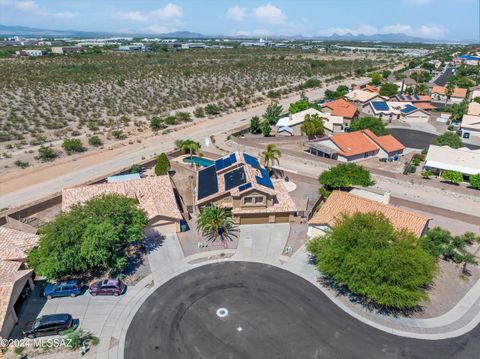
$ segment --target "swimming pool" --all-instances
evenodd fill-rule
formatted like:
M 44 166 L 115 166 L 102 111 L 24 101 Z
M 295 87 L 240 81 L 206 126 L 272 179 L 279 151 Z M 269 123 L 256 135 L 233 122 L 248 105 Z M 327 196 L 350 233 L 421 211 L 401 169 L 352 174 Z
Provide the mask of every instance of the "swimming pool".
M 192 163 L 192 162 L 197 165 L 202 167 L 206 167 L 210 166 L 214 164 L 214 161 L 204 158 L 196 156 L 192 156 L 191 158 L 187 156 L 183 160 L 183 162 L 188 163 Z

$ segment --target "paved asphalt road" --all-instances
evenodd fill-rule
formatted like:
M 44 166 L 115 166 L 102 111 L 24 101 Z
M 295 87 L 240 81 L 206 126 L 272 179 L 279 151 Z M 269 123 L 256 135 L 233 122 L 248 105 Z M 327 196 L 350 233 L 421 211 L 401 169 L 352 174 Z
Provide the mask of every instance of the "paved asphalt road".
M 401 142 L 401 143 L 410 148 L 421 149 L 427 148 L 432 142 L 437 135 L 431 133 L 415 130 L 409 129 L 393 128 L 389 128 L 390 133 Z M 469 144 L 465 144 L 465 147 L 472 149 L 480 149 L 480 146 L 473 145 Z
M 367 359 L 382 358 L 421 358 L 444 359 L 460 358 L 471 359 L 480 357 L 480 327 L 459 338 L 439 341 L 416 340 L 399 337 L 374 329 L 349 316 L 328 299 L 322 292 L 306 281 L 285 270 L 263 264 L 242 262 L 225 262 L 203 266 L 178 276 L 156 290 L 145 302 L 135 316 L 127 332 L 125 350 L 125 359 L 160 358 L 176 359 L 185 358 L 229 359 L 242 358 L 276 359 L 283 358 L 345 358 Z M 221 319 L 215 312 L 220 308 L 226 308 L 230 313 Z

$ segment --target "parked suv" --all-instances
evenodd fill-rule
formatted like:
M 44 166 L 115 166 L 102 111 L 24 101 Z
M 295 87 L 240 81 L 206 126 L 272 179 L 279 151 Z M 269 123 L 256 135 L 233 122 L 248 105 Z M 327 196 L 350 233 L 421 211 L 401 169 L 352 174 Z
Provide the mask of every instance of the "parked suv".
M 65 331 L 73 327 L 74 321 L 70 314 L 54 314 L 52 315 L 45 315 L 40 317 L 33 321 L 27 322 L 23 330 L 23 334 L 29 338 L 34 338 L 40 336 L 53 335 L 57 334 L 61 334 Z
M 92 296 L 101 295 L 112 295 L 117 296 L 123 293 L 123 292 L 126 287 L 124 283 L 118 279 L 106 279 L 101 281 L 94 283 L 89 287 L 89 291 Z
M 77 280 L 71 280 L 64 282 L 59 282 L 54 284 L 50 284 L 45 287 L 43 291 L 44 295 L 47 299 L 51 299 L 55 297 L 60 297 L 69 296 L 74 297 L 81 294 L 82 292 L 83 283 L 82 283 Z

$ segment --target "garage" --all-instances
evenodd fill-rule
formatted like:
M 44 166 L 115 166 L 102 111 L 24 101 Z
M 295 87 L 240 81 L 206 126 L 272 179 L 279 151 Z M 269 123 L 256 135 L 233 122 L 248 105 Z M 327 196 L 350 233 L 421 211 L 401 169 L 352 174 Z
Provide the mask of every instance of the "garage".
M 249 214 L 244 214 L 238 219 L 240 219 L 240 223 L 241 225 L 246 224 L 262 224 L 269 223 L 269 215 L 257 214 L 253 214 L 247 215 Z
M 289 214 L 277 214 L 275 218 L 275 223 L 289 223 L 289 220 L 290 218 Z

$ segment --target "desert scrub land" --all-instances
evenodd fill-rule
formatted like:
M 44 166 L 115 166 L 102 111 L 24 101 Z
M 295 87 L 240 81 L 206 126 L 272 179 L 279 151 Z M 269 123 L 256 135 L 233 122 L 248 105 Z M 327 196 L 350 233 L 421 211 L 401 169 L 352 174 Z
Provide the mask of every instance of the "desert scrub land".
M 239 49 L 196 50 L 139 54 L 129 54 L 113 52 L 68 56 L 50 56 L 34 59 L 5 58 L 0 60 L 0 149 L 2 160 L 1 167 L 25 164 L 42 160 L 38 156 L 39 145 L 56 147 L 58 155 L 64 155 L 61 145 L 64 139 L 79 138 L 87 150 L 117 140 L 131 137 L 145 131 L 150 131 L 149 126 L 152 117 L 160 117 L 157 129 L 164 131 L 168 128 L 190 120 L 190 116 L 181 113 L 174 118 L 168 116 L 173 110 L 186 109 L 195 117 L 212 116 L 219 112 L 230 112 L 270 98 L 278 97 L 298 90 L 298 86 L 311 78 L 320 79 L 325 83 L 353 75 L 358 68 L 369 70 L 399 60 L 390 54 L 342 54 L 328 55 L 291 49 Z M 208 110 L 207 104 L 214 104 L 212 112 Z M 193 110 L 199 105 L 205 106 L 198 111 Z M 89 140 L 92 136 L 96 136 L 94 141 Z

